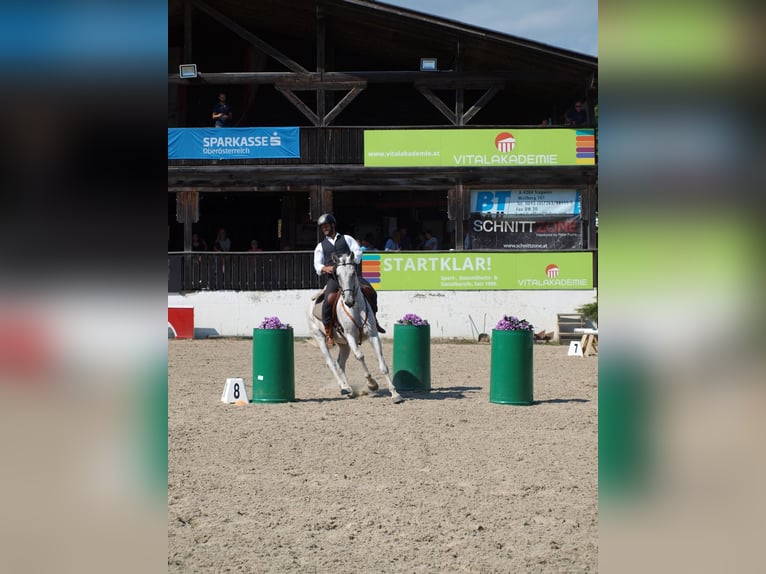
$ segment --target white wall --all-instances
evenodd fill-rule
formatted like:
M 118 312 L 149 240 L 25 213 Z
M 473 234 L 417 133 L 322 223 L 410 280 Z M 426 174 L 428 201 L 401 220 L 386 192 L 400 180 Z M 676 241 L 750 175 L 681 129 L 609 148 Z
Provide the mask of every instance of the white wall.
M 430 322 L 432 337 L 475 339 L 477 335 L 471 324 L 471 317 L 479 332 L 489 333 L 504 314 L 511 314 L 531 322 L 536 330 L 557 331 L 557 313 L 573 313 L 578 306 L 595 301 L 596 290 L 552 291 L 380 291 L 378 320 L 388 332 L 381 337 L 393 337 L 393 324 L 406 313 L 414 313 Z M 195 337 L 210 335 L 233 336 L 252 336 L 252 329 L 258 326 L 266 316 L 276 316 L 293 327 L 295 336 L 308 337 L 306 310 L 313 290 L 290 290 L 286 291 L 203 291 L 184 295 L 168 294 L 168 306 L 194 307 Z

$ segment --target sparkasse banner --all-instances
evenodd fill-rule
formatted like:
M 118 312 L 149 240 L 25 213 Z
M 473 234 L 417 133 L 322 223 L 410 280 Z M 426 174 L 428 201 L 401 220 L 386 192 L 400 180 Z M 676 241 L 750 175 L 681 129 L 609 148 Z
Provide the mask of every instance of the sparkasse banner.
M 568 253 L 500 253 L 478 252 L 418 253 L 382 253 L 366 251 L 363 256 L 362 275 L 379 291 L 468 290 L 581 290 L 593 288 L 592 265 L 592 254 L 588 252 Z
M 505 166 L 510 167 L 587 165 L 595 165 L 595 138 L 593 129 L 564 128 L 560 129 L 531 129 L 498 128 L 494 129 L 398 130 L 364 130 L 364 165 L 368 167 L 426 167 L 430 166 L 471 167 Z
M 168 128 L 168 159 L 214 159 L 218 160 L 235 159 L 279 158 L 300 158 L 300 133 L 298 127 L 271 127 L 267 128 Z

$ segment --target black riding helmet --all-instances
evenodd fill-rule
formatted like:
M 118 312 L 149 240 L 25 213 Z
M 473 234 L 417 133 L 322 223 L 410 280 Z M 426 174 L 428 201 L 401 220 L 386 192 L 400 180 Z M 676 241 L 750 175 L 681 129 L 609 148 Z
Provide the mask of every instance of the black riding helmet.
M 320 216 L 318 220 L 317 225 L 320 226 L 324 224 L 330 224 L 334 225 L 336 224 L 336 220 L 332 215 L 328 214 L 324 214 Z

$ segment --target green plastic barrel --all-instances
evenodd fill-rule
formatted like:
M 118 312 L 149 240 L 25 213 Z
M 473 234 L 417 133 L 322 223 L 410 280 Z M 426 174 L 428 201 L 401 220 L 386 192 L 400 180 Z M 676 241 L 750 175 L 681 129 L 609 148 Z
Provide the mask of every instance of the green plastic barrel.
M 393 354 L 393 383 L 398 391 L 430 391 L 431 387 L 430 356 L 430 325 L 423 325 L 417 326 L 413 325 L 395 324 L 394 329 Z
M 494 403 L 520 405 L 531 405 L 533 401 L 533 333 L 529 331 L 492 330 L 491 345 L 490 402 Z
M 292 326 L 285 329 L 253 329 L 253 366 L 252 389 L 252 402 L 289 402 L 295 400 L 294 350 L 294 339 Z

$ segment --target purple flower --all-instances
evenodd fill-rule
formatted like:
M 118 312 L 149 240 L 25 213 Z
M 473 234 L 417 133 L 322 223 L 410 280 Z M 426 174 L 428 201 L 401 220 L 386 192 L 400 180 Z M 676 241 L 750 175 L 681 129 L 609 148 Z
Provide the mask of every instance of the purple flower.
M 263 321 L 258 328 L 261 329 L 286 329 L 290 327 L 289 323 L 284 325 L 278 317 L 274 316 L 275 317 L 265 317 Z
M 533 325 L 528 322 L 527 320 L 508 315 L 504 315 L 502 319 L 499 321 L 495 327 L 496 330 L 527 331 L 533 331 Z
M 408 313 L 396 322 L 399 324 L 408 325 L 421 326 L 428 325 L 428 321 L 423 319 L 417 315 Z

